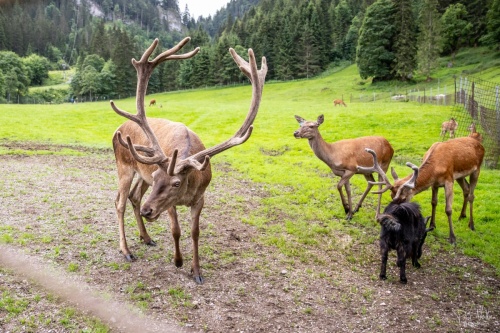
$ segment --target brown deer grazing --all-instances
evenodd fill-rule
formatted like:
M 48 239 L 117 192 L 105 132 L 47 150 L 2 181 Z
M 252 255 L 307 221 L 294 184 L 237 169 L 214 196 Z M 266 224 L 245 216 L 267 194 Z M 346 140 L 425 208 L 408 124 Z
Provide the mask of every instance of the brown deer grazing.
M 149 104 L 149 106 L 156 105 L 156 100 L 154 99 L 152 99 Z
M 442 136 L 444 140 L 444 138 L 447 132 L 449 132 L 449 138 L 453 138 L 455 136 L 455 132 L 458 127 L 458 123 L 453 117 L 448 121 L 446 121 L 442 123 L 441 127 L 441 131 L 440 136 Z
M 204 204 L 204 193 L 211 180 L 210 158 L 232 147 L 243 143 L 250 137 L 253 128 L 252 124 L 258 112 L 267 69 L 266 58 L 262 57 L 262 67 L 258 70 L 253 50 L 248 49 L 249 63 L 240 57 L 232 48 L 229 52 L 240 69 L 252 82 L 252 97 L 250 109 L 242 126 L 231 138 L 222 143 L 206 149 L 198 136 L 183 124 L 163 119 L 146 118 L 144 100 L 149 79 L 155 67 L 164 61 L 190 58 L 198 52 L 199 48 L 184 54 L 175 54 L 191 39 L 187 37 L 171 49 L 165 51 L 152 60 L 148 60 L 158 43 L 158 39 L 146 50 L 139 61 L 132 59 L 138 77 L 136 103 L 137 114 L 131 114 L 117 108 L 111 100 L 111 106 L 116 113 L 130 120 L 121 125 L 116 131 L 113 137 L 113 146 L 115 153 L 119 182 L 116 204 L 120 238 L 120 249 L 128 262 L 136 259 L 127 246 L 124 225 L 124 215 L 127 198 L 131 201 L 142 241 L 148 245 L 156 245 L 145 229 L 142 217 L 149 221 L 156 220 L 166 209 L 170 218 L 171 229 L 175 245 L 174 262 L 177 267 L 181 267 L 183 263 L 179 245 L 179 240 L 181 233 L 175 206 L 181 205 L 191 207 L 191 233 L 193 248 L 192 273 L 195 280 L 199 284 L 203 283 L 199 265 L 198 247 L 200 214 Z M 141 200 L 149 186 L 153 186 L 151 193 L 141 207 Z M 136 173 L 139 177 L 132 188 L 132 182 Z
M 485 151 L 482 145 L 477 139 L 470 137 L 461 137 L 442 142 L 434 143 L 424 155 L 422 165 L 418 167 L 408 162 L 407 165 L 415 171 L 403 179 L 399 179 L 393 168 L 392 175 L 394 179 L 394 186 L 390 183 L 383 169 L 378 165 L 377 160 L 378 153 L 368 150 L 374 157 L 375 162 L 372 168 L 359 167 L 360 171 L 373 172 L 378 172 L 387 184 L 383 190 L 372 193 L 380 194 L 391 188 L 391 196 L 396 203 L 409 202 L 413 196 L 430 188 L 432 189 L 432 211 L 430 227 L 435 229 L 435 214 L 438 196 L 438 189 L 443 186 L 445 190 L 446 206 L 445 211 L 448 218 L 450 232 L 448 241 L 455 243 L 456 239 L 453 229 L 452 220 L 453 186 L 455 179 L 463 191 L 463 203 L 460 218 L 466 218 L 467 203 L 470 203 L 469 220 L 469 229 L 474 230 L 473 208 L 474 196 L 474 190 L 478 181 L 479 174 Z M 465 179 L 469 175 L 469 182 Z
M 391 145 L 385 138 L 378 136 L 370 136 L 351 139 L 346 139 L 331 143 L 325 142 L 318 129 L 325 119 L 321 114 L 316 121 L 307 121 L 299 116 L 294 116 L 301 126 L 294 133 L 295 138 L 307 138 L 310 146 L 317 157 L 329 166 L 333 173 L 341 178 L 337 186 L 341 198 L 342 204 L 347 215 L 347 219 L 351 219 L 354 213 L 358 211 L 361 206 L 363 201 L 373 185 L 374 179 L 371 172 L 361 172 L 357 170 L 357 165 L 367 166 L 372 164 L 372 159 L 369 155 L 365 153 L 364 148 L 369 147 L 377 152 L 380 157 L 381 169 L 387 170 L 393 156 L 394 151 Z M 363 174 L 368 182 L 368 186 L 354 209 L 353 210 L 350 183 L 350 178 L 355 174 Z M 377 217 L 380 212 L 381 196 L 379 196 L 377 211 Z M 345 197 L 342 188 L 346 189 L 347 201 Z
M 333 101 L 334 105 L 335 106 L 340 105 L 344 105 L 345 107 L 347 106 L 343 100 L 341 99 L 336 99 Z

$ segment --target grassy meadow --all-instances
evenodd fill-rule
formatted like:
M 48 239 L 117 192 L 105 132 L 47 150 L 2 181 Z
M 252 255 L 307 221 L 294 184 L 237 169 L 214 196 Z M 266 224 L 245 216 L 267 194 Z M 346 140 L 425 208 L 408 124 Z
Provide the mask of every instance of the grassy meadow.
M 424 153 L 439 137 L 441 123 L 450 118 L 452 107 L 386 101 L 371 103 L 350 102 L 349 96 L 372 91 L 377 87 L 360 79 L 355 65 L 338 69 L 333 69 L 318 78 L 291 82 L 267 82 L 252 136 L 245 144 L 231 149 L 213 158 L 213 163 L 227 163 L 242 177 L 264 184 L 270 195 L 261 199 L 265 208 L 242 217 L 243 221 L 262 230 L 260 242 L 274 247 L 286 255 L 298 260 L 306 260 L 307 250 L 313 250 L 323 238 L 347 234 L 357 242 L 374 243 L 378 237 L 379 227 L 374 219 L 375 196 L 369 196 L 364 205 L 351 221 L 345 221 L 345 216 L 336 187 L 339 178 L 333 176 L 328 167 L 315 157 L 306 140 L 294 139 L 293 132 L 299 127 L 293 115 L 299 115 L 312 121 L 323 113 L 326 119 L 320 130 L 325 140 L 330 141 L 369 135 L 382 135 L 390 141 L 395 151 L 393 165 L 401 177 L 411 171 L 404 164 L 409 161 L 419 165 Z M 108 102 L 49 105 L 0 105 L 0 143 L 12 141 L 84 146 L 98 148 L 111 148 L 111 138 L 115 129 L 125 120 L 113 112 Z M 147 97 L 157 99 L 157 107 L 147 107 L 148 116 L 166 118 L 184 123 L 198 134 L 207 147 L 216 144 L 235 133 L 245 117 L 251 98 L 250 85 L 214 88 L 156 94 Z M 500 274 L 500 212 L 496 205 L 500 203 L 500 171 L 483 168 L 476 191 L 475 212 L 475 231 L 469 231 L 466 220 L 457 220 L 463 199 L 459 186 L 455 186 L 455 194 L 453 219 L 457 242 L 456 247 L 448 244 L 448 226 L 444 208 L 444 189 L 440 190 L 436 219 L 438 227 L 426 241 L 430 248 L 441 255 L 458 252 L 477 257 L 494 266 Z M 356 176 L 352 178 L 354 198 L 356 203 L 366 185 L 363 176 Z M 414 198 L 422 205 L 424 215 L 430 215 L 430 189 Z M 135 110 L 135 99 L 116 100 L 117 107 L 130 111 Z M 12 150 L 0 147 L 0 154 L 33 154 L 46 152 Z M 491 70 L 483 70 L 489 80 L 499 80 L 500 70 L 499 66 Z M 441 74 L 449 82 L 460 68 L 443 69 Z M 346 100 L 347 107 L 334 107 L 331 100 L 342 97 Z M 69 148 L 63 154 L 82 154 Z M 390 196 L 386 192 L 383 203 L 389 203 Z M 468 62 L 464 67 L 477 68 Z

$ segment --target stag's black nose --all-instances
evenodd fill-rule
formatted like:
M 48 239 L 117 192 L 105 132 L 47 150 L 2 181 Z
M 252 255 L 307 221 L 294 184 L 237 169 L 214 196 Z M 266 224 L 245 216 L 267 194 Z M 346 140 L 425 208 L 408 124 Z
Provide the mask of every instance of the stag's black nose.
M 294 133 L 294 137 L 297 138 L 299 138 L 299 134 L 298 131 L 295 131 Z
M 153 210 L 152 208 L 148 207 L 143 207 L 140 212 L 141 216 L 145 217 L 146 218 L 150 218 L 152 216 Z

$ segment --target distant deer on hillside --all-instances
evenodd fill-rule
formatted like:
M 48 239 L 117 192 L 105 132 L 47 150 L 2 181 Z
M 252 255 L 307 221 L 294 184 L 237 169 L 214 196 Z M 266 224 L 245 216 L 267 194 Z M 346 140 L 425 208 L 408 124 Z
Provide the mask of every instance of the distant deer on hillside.
M 335 106 L 340 105 L 344 105 L 345 107 L 347 106 L 343 100 L 341 99 L 336 99 L 333 101 L 334 105 Z
M 230 139 L 207 149 L 197 135 L 183 124 L 163 119 L 146 118 L 144 100 L 149 79 L 155 67 L 165 61 L 191 58 L 198 52 L 199 48 L 184 54 L 175 54 L 190 40 L 188 36 L 174 47 L 160 54 L 151 61 L 149 58 L 158 44 L 158 39 L 146 50 L 139 61 L 133 59 L 132 63 L 136 70 L 138 79 L 137 85 L 136 104 L 137 114 L 132 114 L 117 108 L 112 100 L 111 106 L 115 112 L 129 120 L 117 129 L 112 139 L 118 173 L 118 194 L 115 202 L 119 226 L 120 250 L 128 262 L 136 259 L 127 246 L 124 218 L 127 199 L 131 202 L 139 230 L 141 240 L 148 245 L 156 245 L 147 232 L 143 220 L 154 221 L 166 210 L 170 218 L 171 230 L 175 245 L 174 262 L 177 267 L 181 267 L 183 263 L 179 242 L 181 234 L 176 208 L 179 205 L 191 207 L 191 235 L 193 247 L 192 272 L 196 282 L 202 284 L 203 280 L 200 270 L 198 248 L 200 214 L 204 205 L 204 193 L 211 180 L 210 158 L 234 146 L 244 143 L 251 135 L 255 118 L 259 109 L 267 68 L 266 60 L 263 56 L 261 69 L 258 71 L 253 49 L 248 49 L 249 63 L 240 57 L 232 48 L 229 52 L 240 69 L 252 82 L 252 98 L 249 111 L 240 129 Z M 142 197 L 151 185 L 151 192 L 141 208 Z M 138 180 L 131 186 L 136 175 Z
M 154 99 L 152 99 L 149 104 L 149 106 L 156 105 L 156 100 Z

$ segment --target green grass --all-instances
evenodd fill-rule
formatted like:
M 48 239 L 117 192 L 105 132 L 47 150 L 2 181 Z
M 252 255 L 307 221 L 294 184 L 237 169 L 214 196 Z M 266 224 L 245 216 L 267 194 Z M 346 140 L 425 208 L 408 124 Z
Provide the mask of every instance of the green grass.
M 390 141 L 395 150 L 393 165 L 400 176 L 411 172 L 403 163 L 409 161 L 419 165 L 422 156 L 433 143 L 439 140 L 440 124 L 450 117 L 453 108 L 412 103 L 348 103 L 348 107 L 332 107 L 333 99 L 380 89 L 387 89 L 391 84 L 374 85 L 359 79 L 355 65 L 339 70 L 333 70 L 315 79 L 281 83 L 275 82 L 266 83 L 259 113 L 254 123 L 254 132 L 248 141 L 213 158 L 213 163 L 228 163 L 244 177 L 263 184 L 270 195 L 261 199 L 262 209 L 241 217 L 243 221 L 262 230 L 261 242 L 275 247 L 292 259 L 310 260 L 309 254 L 303 252 L 302 248 L 314 248 L 319 243 L 331 240 L 333 246 L 339 246 L 337 235 L 346 234 L 358 241 L 367 242 L 376 238 L 378 228 L 373 219 L 375 197 L 370 196 L 364 206 L 352 221 L 346 223 L 336 188 L 338 177 L 333 177 L 327 166 L 315 157 L 306 140 L 296 140 L 292 133 L 299 127 L 293 115 L 299 115 L 311 121 L 321 114 L 325 114 L 325 123 L 319 128 L 325 140 L 330 141 L 369 135 L 383 135 Z M 111 149 L 111 136 L 124 119 L 113 112 L 108 102 L 53 105 L 0 105 L 0 140 L 71 145 Z M 166 118 L 184 123 L 198 134 L 207 147 L 221 142 L 236 132 L 247 112 L 251 95 L 250 85 L 223 88 L 213 88 L 151 95 L 146 98 L 156 98 L 159 106 L 147 108 L 148 116 Z M 492 264 L 500 273 L 500 212 L 497 208 L 500 195 L 499 170 L 483 170 L 476 190 L 475 213 L 475 233 L 467 229 L 467 221 L 458 219 L 462 196 L 459 187 L 455 186 L 453 222 L 458 242 L 456 249 Z M 487 57 L 492 64 L 498 63 L 498 56 L 481 49 L 466 51 L 458 56 L 454 68 L 444 66 L 435 73 L 444 79 L 440 82 L 453 82 L 453 76 L 465 70 L 488 80 L 500 81 L 500 66 L 485 68 L 483 63 L 476 62 L 481 57 Z M 437 228 L 430 239 L 447 248 L 448 227 L 444 210 L 444 191 L 440 190 L 437 211 Z M 414 199 L 422 205 L 424 215 L 430 215 L 430 191 L 426 191 Z M 356 201 L 366 185 L 363 176 L 354 176 L 353 181 Z M 117 107 L 130 111 L 135 110 L 135 99 L 116 100 Z M 0 154 L 13 153 L 9 149 L 0 148 Z M 13 240 L 4 237 L 0 242 L 8 243 Z M 389 202 L 389 195 L 385 194 L 384 203 Z M 354 253 L 351 260 L 360 261 Z M 64 153 L 73 154 L 71 148 Z

